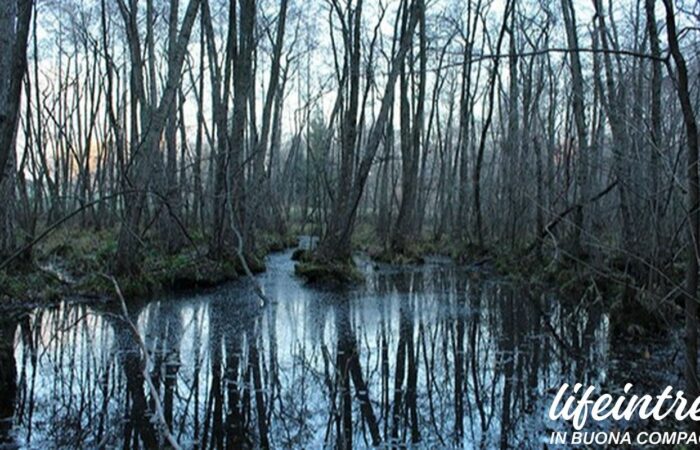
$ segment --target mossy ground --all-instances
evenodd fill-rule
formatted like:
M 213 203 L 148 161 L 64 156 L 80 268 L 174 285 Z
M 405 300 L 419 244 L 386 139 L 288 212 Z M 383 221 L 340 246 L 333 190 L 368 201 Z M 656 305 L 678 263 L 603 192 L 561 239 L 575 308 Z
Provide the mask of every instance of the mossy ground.
M 601 302 L 609 314 L 612 333 L 657 333 L 667 328 L 668 322 L 677 319 L 679 312 L 676 302 L 670 301 L 665 295 L 673 286 L 682 284 L 682 273 L 672 270 L 665 276 L 666 284 L 650 285 L 648 268 L 637 259 L 611 252 L 601 252 L 595 256 L 587 254 L 575 256 L 564 249 L 549 248 L 545 245 L 539 249 L 533 249 L 529 242 L 513 245 L 492 244 L 486 247 L 469 241 L 460 242 L 453 239 L 424 236 L 415 239 L 404 253 L 392 252 L 374 232 L 374 227 L 362 224 L 356 230 L 353 240 L 354 247 L 364 251 L 376 261 L 401 265 L 420 263 L 427 255 L 442 255 L 451 257 L 456 263 L 477 268 L 476 274 L 487 269 L 498 275 L 541 290 L 555 291 L 568 301 Z
M 55 301 L 60 299 L 64 290 L 63 283 L 56 277 L 49 273 L 39 270 L 29 272 L 7 271 L 0 271 L 0 299 L 5 298 L 22 300 L 27 302 L 48 301 Z
M 475 264 L 485 260 L 500 275 L 542 290 L 556 291 L 564 301 L 583 303 L 600 303 L 609 314 L 611 330 L 615 334 L 661 333 L 678 312 L 674 302 L 665 295 L 672 287 L 648 284 L 649 271 L 640 270 L 640 264 L 626 256 L 612 254 L 606 255 L 580 255 L 576 257 L 569 253 L 560 254 L 555 257 L 549 248 L 536 253 L 525 247 L 517 250 L 496 248 L 468 248 L 461 253 L 458 260 Z M 681 279 L 676 279 L 676 283 L 681 283 Z
M 490 269 L 498 274 L 532 286 L 557 290 L 565 298 L 604 302 L 610 314 L 613 331 L 661 330 L 670 317 L 679 313 L 676 301 L 660 301 L 669 286 L 646 284 L 644 267 L 621 255 L 608 254 L 594 258 L 587 256 L 576 258 L 560 254 L 555 257 L 552 249 L 533 251 L 525 246 L 519 247 L 480 246 L 470 242 L 461 242 L 446 238 L 436 239 L 426 236 L 414 240 L 403 253 L 391 252 L 369 225 L 359 225 L 353 236 L 353 247 L 366 253 L 375 260 L 398 265 L 419 264 L 429 255 L 446 255 L 459 264 Z M 114 287 L 108 278 L 117 248 L 116 230 L 90 231 L 66 228 L 57 231 L 35 246 L 32 261 L 14 264 L 0 273 L 0 297 L 32 302 L 54 301 L 73 294 L 94 297 L 114 296 Z M 206 240 L 201 233 L 193 232 L 194 245 L 187 245 L 174 254 L 165 253 L 147 240 L 140 254 L 140 269 L 137 275 L 118 277 L 118 283 L 127 298 L 145 297 L 161 292 L 214 286 L 241 276 L 244 272 L 236 256 L 217 262 L 207 257 Z M 315 260 L 311 251 L 298 249 L 291 258 L 298 262 L 294 271 L 308 282 L 332 285 L 345 285 L 361 282 L 362 275 L 352 262 L 324 263 Z M 247 259 L 248 267 L 255 273 L 265 270 L 264 257 L 268 252 L 281 250 L 296 245 L 296 238 L 262 233 L 256 237 L 258 252 Z M 682 272 L 671 271 L 666 278 L 681 284 Z
M 11 264 L 9 269 L 0 272 L 0 296 L 21 301 L 48 302 L 58 300 L 66 295 L 77 295 L 91 297 L 115 296 L 114 287 L 109 277 L 117 247 L 116 230 L 91 231 L 65 228 L 58 230 L 36 245 L 31 263 Z M 132 275 L 116 277 L 125 298 L 146 297 L 157 293 L 214 286 L 236 278 L 245 273 L 237 257 L 215 260 L 207 257 L 205 237 L 198 233 L 192 233 L 194 244 L 183 246 L 181 250 L 172 254 L 162 251 L 159 246 L 147 240 L 140 250 L 140 266 L 138 272 Z M 258 253 L 247 258 L 247 263 L 253 274 L 265 270 L 264 257 L 269 251 L 277 251 L 295 244 L 294 238 L 265 233 L 258 238 Z
M 267 253 L 280 251 L 297 246 L 298 244 L 298 239 L 295 234 L 289 233 L 283 235 L 276 233 L 261 233 L 257 238 L 257 246 L 260 252 L 260 257 L 264 257 Z
M 446 239 L 435 239 L 428 236 L 422 236 L 412 240 L 402 251 L 397 251 L 391 248 L 386 239 L 381 239 L 377 234 L 374 227 L 367 224 L 361 224 L 356 228 L 352 239 L 353 247 L 359 250 L 366 252 L 373 260 L 384 263 L 399 265 L 407 265 L 424 264 L 426 256 L 433 255 L 450 255 L 450 242 Z
M 363 276 L 352 262 L 320 263 L 311 258 L 305 261 L 301 261 L 295 265 L 295 273 L 299 276 L 303 278 L 309 283 L 320 285 L 338 286 L 355 284 L 363 282 Z
M 337 287 L 357 284 L 363 282 L 363 276 L 351 259 L 347 261 L 327 262 L 319 261 L 315 256 L 313 250 L 298 248 L 292 253 L 291 260 L 296 261 L 295 268 L 295 274 L 310 284 L 329 287 Z

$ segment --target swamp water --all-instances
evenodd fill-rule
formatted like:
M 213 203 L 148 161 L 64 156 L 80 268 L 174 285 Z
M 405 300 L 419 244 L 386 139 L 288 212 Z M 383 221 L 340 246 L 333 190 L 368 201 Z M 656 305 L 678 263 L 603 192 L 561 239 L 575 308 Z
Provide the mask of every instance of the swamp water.
M 205 292 L 129 305 L 129 313 L 150 353 L 150 387 L 142 370 L 141 347 L 117 304 L 64 303 L 54 307 L 37 309 L 0 322 L 1 358 L 5 386 L 0 401 L 4 418 L 14 412 L 14 422 L 5 422 L 0 430 L 0 447 L 59 448 L 139 448 L 164 446 L 163 421 L 183 448 L 365 448 L 377 443 L 399 443 L 418 448 L 542 448 L 553 428 L 545 415 L 553 397 L 562 382 L 604 385 L 610 365 L 608 318 L 600 308 L 569 304 L 546 295 L 530 296 L 516 286 L 437 259 L 419 267 L 397 269 L 361 263 L 367 283 L 347 290 L 326 290 L 309 287 L 296 277 L 290 251 L 269 255 L 266 271 L 257 278 L 270 302 L 262 306 L 248 279 Z M 11 384 L 7 375 L 14 366 L 17 379 Z M 156 402 L 150 392 L 155 389 L 159 394 Z

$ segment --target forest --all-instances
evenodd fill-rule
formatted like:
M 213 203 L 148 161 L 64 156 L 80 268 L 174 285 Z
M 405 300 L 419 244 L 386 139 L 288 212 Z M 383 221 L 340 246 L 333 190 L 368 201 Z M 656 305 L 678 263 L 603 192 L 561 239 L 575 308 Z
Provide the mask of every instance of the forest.
M 35 377 L 40 335 L 70 349 L 113 338 L 124 369 L 117 375 L 106 354 L 80 359 L 106 371 L 83 374 L 105 402 L 98 432 L 62 442 L 70 423 L 41 438 L 58 446 L 144 448 L 353 447 L 402 441 L 447 447 L 509 448 L 530 441 L 518 413 L 534 408 L 540 371 L 595 376 L 577 361 L 552 370 L 544 353 L 528 364 L 530 330 L 542 330 L 560 354 L 585 353 L 603 320 L 610 345 L 629 359 L 651 339 L 672 344 L 658 346 L 660 359 L 673 347 L 681 356 L 659 362 L 656 374 L 675 366 L 688 397 L 700 396 L 698 375 L 700 224 L 698 113 L 700 106 L 700 3 L 680 0 L 5 0 L 0 2 L 0 308 L 8 318 L 0 322 L 0 444 L 18 428 L 31 436 Z M 310 362 L 304 351 L 329 338 L 322 332 L 287 355 L 307 377 L 292 387 L 280 380 L 283 340 L 278 342 L 282 312 L 269 313 L 267 304 L 284 304 L 286 294 L 332 307 L 337 340 Z M 460 310 L 460 298 L 499 298 L 483 319 L 424 319 L 421 304 Z M 331 413 L 312 413 L 296 403 L 295 388 L 329 392 Z M 388 300 L 387 322 L 370 329 L 372 305 L 356 305 L 358 289 L 367 301 L 407 293 L 409 300 Z M 110 422 L 110 389 L 120 390 L 124 379 L 126 428 Z M 210 306 L 167 306 L 167 296 L 213 292 Z M 190 356 L 177 345 L 207 350 L 208 364 L 194 356 L 189 376 L 167 358 Z M 503 334 L 487 357 L 476 351 L 491 326 Z M 528 286 L 505 295 L 481 284 L 485 278 Z M 241 321 L 241 330 L 214 331 L 215 314 Z M 442 398 L 432 367 L 440 367 L 454 400 Z M 378 274 L 389 267 L 410 279 L 391 283 Z M 234 312 L 225 304 L 238 296 L 255 298 Z M 500 438 L 490 442 L 490 414 L 499 418 Z M 568 302 L 586 306 L 586 319 L 572 326 L 582 312 Z M 177 403 L 185 388 L 195 400 Z M 325 301 L 324 291 L 343 299 Z M 496 373 L 478 372 L 493 363 Z M 441 414 L 455 425 L 440 424 Z M 580 325 L 579 337 L 567 334 Z

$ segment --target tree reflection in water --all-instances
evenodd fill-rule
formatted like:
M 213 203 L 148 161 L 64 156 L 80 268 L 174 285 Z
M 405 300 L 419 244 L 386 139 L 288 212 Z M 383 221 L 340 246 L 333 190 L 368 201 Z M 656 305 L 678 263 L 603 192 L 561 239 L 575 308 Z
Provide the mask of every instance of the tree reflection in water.
M 466 271 L 447 264 L 429 264 L 418 269 L 380 270 L 369 274 L 365 286 L 341 291 L 310 289 L 294 278 L 288 252 L 271 256 L 260 282 L 274 303 L 262 307 L 244 282 L 195 297 L 171 298 L 129 306 L 132 321 L 136 323 L 150 351 L 151 366 L 147 369 L 161 399 L 167 426 L 184 448 L 363 448 L 381 443 L 410 444 L 443 448 L 540 448 L 546 426 L 543 419 L 550 392 L 564 380 L 602 382 L 607 354 L 607 320 L 601 313 L 542 298 L 532 299 L 510 284 L 474 280 Z M 116 307 L 61 304 L 54 308 L 35 310 L 18 319 L 0 321 L 0 442 L 21 445 L 74 448 L 81 447 L 161 448 L 165 443 L 162 426 L 153 416 L 154 400 L 145 384 L 142 353 Z

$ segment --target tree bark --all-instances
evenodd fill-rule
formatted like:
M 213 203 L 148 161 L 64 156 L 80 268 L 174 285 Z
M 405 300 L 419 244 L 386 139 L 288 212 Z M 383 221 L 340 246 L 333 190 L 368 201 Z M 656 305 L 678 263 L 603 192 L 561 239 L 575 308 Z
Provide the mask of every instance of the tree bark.
M 261 206 L 266 202 L 273 199 L 269 178 L 265 176 L 265 162 L 271 128 L 276 125 L 273 120 L 273 107 L 278 96 L 278 88 L 280 80 L 282 48 L 283 49 L 288 0 L 281 0 L 279 13 L 277 17 L 277 27 L 271 65 L 270 77 L 263 107 L 261 130 L 259 134 L 255 149 L 254 183 L 256 194 L 255 202 L 256 218 L 256 225 L 269 227 L 270 215 L 275 213 L 275 208 L 268 209 Z
M 131 11 L 125 6 L 123 0 L 119 0 L 122 13 L 128 32 L 129 44 L 132 61 L 132 87 L 146 112 L 142 111 L 142 129 L 145 133 L 133 149 L 131 170 L 127 174 L 128 194 L 124 196 L 125 206 L 125 218 L 119 233 L 117 251 L 115 261 L 115 269 L 117 273 L 132 273 L 137 271 L 139 233 L 141 218 L 150 186 L 150 179 L 158 163 L 159 155 L 156 151 L 167 119 L 168 113 L 174 103 L 181 77 L 181 71 L 191 32 L 202 0 L 190 0 L 179 33 L 177 45 L 177 55 L 169 65 L 165 86 L 158 105 L 149 105 L 144 102 L 145 97 L 141 66 L 140 47 L 135 14 L 135 2 L 132 2 Z
M 21 101 L 22 82 L 27 69 L 27 45 L 33 5 L 33 0 L 5 0 L 0 6 L 0 236 L 0 256 L 10 254 L 16 245 L 15 240 L 15 193 L 16 153 L 15 144 Z
M 676 65 L 677 71 L 677 90 L 682 111 L 687 141 L 687 164 L 688 192 L 687 197 L 689 242 L 688 263 L 686 268 L 685 295 L 685 368 L 686 393 L 692 402 L 700 393 L 697 375 L 698 327 L 698 300 L 697 296 L 698 282 L 698 258 L 700 254 L 700 178 L 698 172 L 698 129 L 691 99 L 686 61 L 680 50 L 677 33 L 673 0 L 663 0 L 666 12 L 667 33 L 670 53 Z
M 588 155 L 589 151 L 584 103 L 585 99 L 584 86 L 579 52 L 573 51 L 569 53 L 572 82 L 573 112 L 577 135 L 577 152 L 576 179 L 577 191 L 576 202 L 582 206 L 575 211 L 574 218 L 573 246 L 575 252 L 580 253 L 582 249 L 581 237 L 585 229 L 585 210 L 583 204 L 588 197 Z M 569 49 L 579 49 L 576 20 L 572 0 L 562 0 L 561 2 Z
M 33 7 L 33 0 L 4 0 L 0 6 L 0 183 L 6 175 L 6 167 L 14 151 L 14 145 L 20 106 L 20 99 L 23 79 L 26 72 L 27 62 L 27 45 Z
M 409 103 L 408 99 L 409 85 L 409 80 L 405 71 L 405 61 L 401 61 L 401 97 L 400 104 L 401 126 L 402 184 L 402 196 L 397 221 L 392 240 L 392 250 L 402 254 L 409 250 L 407 245 L 416 238 L 417 214 L 417 204 L 419 189 L 419 160 L 422 142 L 424 117 L 424 107 L 426 87 L 426 59 L 425 5 L 423 0 L 416 0 L 419 29 L 419 77 L 418 94 L 416 98 L 412 99 L 415 103 L 412 109 Z M 411 124 L 410 110 L 416 110 Z M 413 67 L 411 67 L 410 78 L 413 78 Z
M 624 124 L 627 114 L 625 90 L 624 86 L 615 86 L 615 82 L 610 54 L 610 45 L 608 41 L 608 32 L 600 0 L 595 0 L 595 6 L 598 23 L 599 38 L 602 45 L 605 77 L 606 81 L 605 85 L 606 89 L 602 96 L 603 104 L 607 113 L 613 137 L 613 167 L 615 175 L 619 182 L 617 186 L 620 199 L 620 211 L 622 219 L 622 236 L 624 248 L 629 251 L 633 250 L 632 234 L 633 235 L 631 215 L 628 192 L 630 181 L 628 174 L 628 148 L 630 144 L 628 134 Z
M 500 58 L 494 60 L 490 76 L 485 119 L 482 129 L 473 174 L 473 189 L 475 218 L 474 227 L 474 233 L 480 246 L 484 246 L 483 229 L 483 222 L 481 202 L 481 176 L 487 135 L 493 119 L 494 102 L 494 98 Z M 507 27 L 509 17 L 513 9 L 512 1 L 508 0 L 504 9 L 504 15 L 496 46 L 496 53 L 500 53 L 501 46 Z
M 363 193 L 365 184 L 378 147 L 381 141 L 394 97 L 394 87 L 399 74 L 400 64 L 411 46 L 413 32 L 418 21 L 418 15 L 413 5 L 407 27 L 401 35 L 398 50 L 392 59 L 391 68 L 387 80 L 379 111 L 370 131 L 365 146 L 365 152 L 359 163 L 354 179 L 347 166 L 353 161 L 352 155 L 346 155 L 346 168 L 341 170 L 337 191 L 327 232 L 322 239 L 316 252 L 316 258 L 322 262 L 349 262 L 351 254 L 351 237 L 358 205 Z M 353 143 L 356 131 L 348 130 L 348 139 L 353 135 Z M 356 39 L 359 47 L 359 36 Z M 349 120 L 345 123 L 350 124 Z
M 661 110 L 661 62 L 654 59 L 651 63 L 652 68 L 650 110 L 650 136 L 649 175 L 651 196 L 652 224 L 655 241 L 652 251 L 652 262 L 655 263 L 661 246 L 661 230 L 659 200 L 660 195 L 659 188 L 659 165 L 662 133 Z M 660 45 L 655 13 L 655 0 L 645 0 L 645 7 L 648 33 L 651 53 L 653 57 L 660 58 L 661 54 Z

